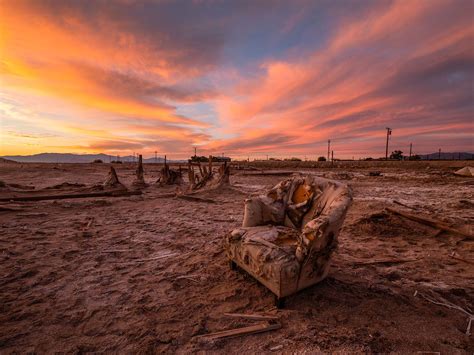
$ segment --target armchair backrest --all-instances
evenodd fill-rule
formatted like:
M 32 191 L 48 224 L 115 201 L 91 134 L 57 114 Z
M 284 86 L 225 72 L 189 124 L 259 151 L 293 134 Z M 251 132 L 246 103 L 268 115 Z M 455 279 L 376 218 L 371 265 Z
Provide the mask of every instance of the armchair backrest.
M 306 212 L 302 220 L 302 232 L 298 239 L 298 245 L 296 254 L 298 259 L 302 261 L 316 255 L 320 257 L 326 254 L 328 258 L 337 245 L 337 237 L 344 221 L 346 213 L 352 202 L 352 194 L 351 190 L 347 185 L 334 181 L 321 178 L 313 178 L 313 187 L 320 193 L 313 198 L 310 210 Z
M 308 177 L 295 177 L 288 179 L 282 181 L 271 189 L 267 194 L 245 200 L 245 207 L 243 227 L 249 227 L 268 224 L 283 225 L 303 231 L 308 223 L 319 216 L 327 216 L 331 217 L 331 222 L 335 223 L 340 219 L 344 219 L 345 212 L 350 205 L 351 195 L 349 188 L 345 185 L 338 182 L 317 177 L 306 176 Z

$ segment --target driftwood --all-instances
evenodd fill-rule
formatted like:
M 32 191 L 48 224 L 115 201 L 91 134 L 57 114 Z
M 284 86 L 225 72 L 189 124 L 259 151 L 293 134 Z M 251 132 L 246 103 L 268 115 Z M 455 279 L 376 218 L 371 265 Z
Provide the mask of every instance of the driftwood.
M 418 215 L 414 215 L 401 211 L 387 207 L 386 210 L 395 214 L 417 222 L 427 225 L 440 230 L 457 234 L 461 235 L 470 239 L 474 239 L 474 235 L 464 231 L 457 229 L 451 227 L 443 223 L 426 217 L 422 217 Z
M 69 199 L 82 198 L 105 197 L 120 197 L 125 196 L 140 195 L 142 191 L 129 191 L 120 189 L 120 190 L 107 191 L 84 193 L 67 194 L 49 195 L 40 195 L 20 196 L 12 197 L 0 198 L 0 201 L 31 201 L 50 200 Z
M 196 338 L 203 338 L 212 340 L 225 338 L 229 338 L 246 335 L 260 333 L 273 330 L 280 329 L 282 325 L 278 323 L 272 324 L 265 322 L 254 325 L 245 327 L 222 331 L 196 336 Z

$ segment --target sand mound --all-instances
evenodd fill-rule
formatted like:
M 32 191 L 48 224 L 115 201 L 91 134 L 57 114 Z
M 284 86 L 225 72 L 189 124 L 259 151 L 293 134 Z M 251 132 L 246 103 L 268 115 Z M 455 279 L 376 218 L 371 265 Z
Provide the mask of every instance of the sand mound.
M 454 172 L 455 175 L 471 177 L 474 176 L 474 167 L 464 167 Z

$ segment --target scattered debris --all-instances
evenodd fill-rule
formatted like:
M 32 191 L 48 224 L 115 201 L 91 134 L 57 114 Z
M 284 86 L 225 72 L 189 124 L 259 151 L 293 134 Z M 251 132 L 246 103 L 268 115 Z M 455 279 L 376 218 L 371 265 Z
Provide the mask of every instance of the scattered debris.
M 48 213 L 44 212 L 32 212 L 30 213 L 20 213 L 16 214 L 16 216 L 21 217 L 44 217 L 49 215 Z
M 206 334 L 196 336 L 195 338 L 204 338 L 209 340 L 213 340 L 225 338 L 229 338 L 241 336 L 245 335 L 254 334 L 280 329 L 282 324 L 278 323 L 274 323 L 272 324 L 267 322 L 263 322 L 255 325 L 233 329 Z
M 409 259 L 385 259 L 377 260 L 357 261 L 353 261 L 352 264 L 357 265 L 362 265 L 381 264 L 397 264 L 409 262 L 412 262 L 420 260 L 420 258 L 413 258 Z
M 181 275 L 183 276 L 178 276 L 173 279 L 177 280 L 184 279 L 189 280 L 196 283 L 200 283 L 199 282 L 196 278 L 199 278 L 199 276 L 195 275 Z
M 35 188 L 35 186 L 31 185 L 25 185 L 13 183 L 9 183 L 8 186 L 15 189 L 26 190 L 34 190 Z
M 262 171 L 254 172 L 244 172 L 239 175 L 248 176 L 289 176 L 293 175 L 293 171 L 268 171 L 260 170 Z
M 224 313 L 224 316 L 234 318 L 240 318 L 252 320 L 278 320 L 279 318 L 278 316 L 270 315 L 253 314 L 233 313 Z
M 416 209 L 415 207 L 409 206 L 396 200 L 393 200 L 393 203 L 397 204 L 404 207 L 412 209 Z
M 470 233 L 457 229 L 448 226 L 443 223 L 426 217 L 422 217 L 418 215 L 414 215 L 387 207 L 386 210 L 395 214 L 418 222 L 435 228 L 440 230 L 457 234 L 462 235 L 470 239 L 474 239 L 474 235 Z
M 1 180 L 0 181 L 0 189 L 13 190 L 34 190 L 35 188 L 35 186 L 31 185 L 25 185 L 13 183 L 7 183 Z
M 49 186 L 43 189 L 44 190 L 60 189 L 75 188 L 79 188 L 87 186 L 84 184 L 76 183 L 62 182 L 64 183 L 53 185 L 54 186 Z
M 179 255 L 178 253 L 168 253 L 170 254 L 166 254 L 150 258 L 134 260 L 129 261 L 119 262 L 120 264 L 139 263 L 150 261 L 158 260 L 164 258 Z
M 379 171 L 371 171 L 370 173 L 369 171 L 369 176 L 382 176 L 381 172 Z
M 12 207 L 4 206 L 0 206 L 0 212 L 15 212 L 22 211 L 25 209 L 21 208 Z
M 89 230 L 92 226 L 95 221 L 95 218 L 93 217 L 89 217 L 88 220 L 87 224 L 82 228 L 82 237 L 92 237 L 93 235 L 93 233 Z
M 474 266 L 474 261 L 467 260 L 457 256 L 455 252 L 453 251 L 449 256 L 454 259 L 457 260 L 462 261 L 469 264 L 473 264 Z

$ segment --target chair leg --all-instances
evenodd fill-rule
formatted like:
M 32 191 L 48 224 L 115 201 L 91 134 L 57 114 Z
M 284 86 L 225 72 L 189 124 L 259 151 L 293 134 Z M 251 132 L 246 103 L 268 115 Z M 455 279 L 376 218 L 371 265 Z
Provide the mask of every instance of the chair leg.
M 275 295 L 275 307 L 279 309 L 283 309 L 285 306 L 285 298 L 279 298 L 279 297 Z
M 237 265 L 234 261 L 230 260 L 229 262 L 229 266 L 231 270 L 237 270 Z

